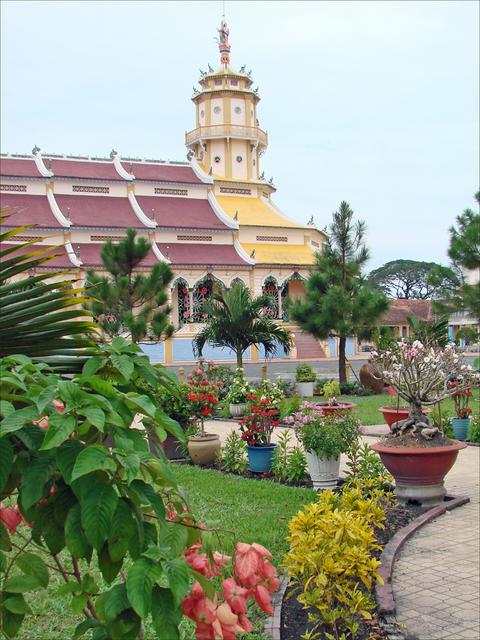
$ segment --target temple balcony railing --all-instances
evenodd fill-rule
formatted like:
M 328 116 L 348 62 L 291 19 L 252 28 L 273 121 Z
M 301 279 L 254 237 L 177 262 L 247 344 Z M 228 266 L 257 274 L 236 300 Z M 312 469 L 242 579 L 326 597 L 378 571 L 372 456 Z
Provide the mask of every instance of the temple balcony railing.
M 185 133 L 185 140 L 187 147 L 206 139 L 227 138 L 246 139 L 256 143 L 263 147 L 268 146 L 268 134 L 264 131 L 257 127 L 229 124 L 202 126 Z

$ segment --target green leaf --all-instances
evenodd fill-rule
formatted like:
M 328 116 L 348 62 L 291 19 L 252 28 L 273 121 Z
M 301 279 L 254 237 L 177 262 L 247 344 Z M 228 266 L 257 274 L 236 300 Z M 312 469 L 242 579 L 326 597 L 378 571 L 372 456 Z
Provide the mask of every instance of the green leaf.
M 101 627 L 101 623 L 97 620 L 85 620 L 79 624 L 76 628 L 73 636 L 73 640 L 77 640 L 86 634 L 85 633 L 91 629 L 95 629 Z
M 87 539 L 81 523 L 81 508 L 79 504 L 75 504 L 68 513 L 65 524 L 65 540 L 67 548 L 73 557 L 77 559 L 81 558 L 90 559 L 92 551 Z
M 14 405 L 10 402 L 5 400 L 0 400 L 0 414 L 2 417 L 6 417 L 13 413 L 15 409 Z
M 112 354 L 110 358 L 113 365 L 120 373 L 124 378 L 127 383 L 130 379 L 134 370 L 134 365 L 129 356 L 125 354 L 121 355 Z
M 104 357 L 98 356 L 93 356 L 87 360 L 83 367 L 82 372 L 83 376 L 90 376 L 95 374 L 98 370 L 102 368 L 106 361 Z
M 112 622 L 123 611 L 131 607 L 127 595 L 126 585 L 122 583 L 123 584 L 116 585 L 107 592 L 104 608 L 105 619 L 107 623 Z
M 9 534 L 6 528 L 0 520 L 0 549 L 4 551 L 10 551 L 12 547 L 10 540 Z
M 82 391 L 78 384 L 70 380 L 62 380 L 58 382 L 58 387 L 60 399 L 65 402 L 67 406 L 77 406 L 81 404 L 83 398 L 82 395 Z
M 27 575 L 30 575 L 36 577 L 42 587 L 47 588 L 49 581 L 49 574 L 47 566 L 40 556 L 29 552 L 24 552 L 19 555 L 16 561 L 16 565 Z
M 174 558 L 167 560 L 164 564 L 164 571 L 167 576 L 174 601 L 176 607 L 178 607 L 182 599 L 188 593 L 190 586 L 190 574 L 187 562 L 184 558 Z
M 56 452 L 56 459 L 58 467 L 67 484 L 71 484 L 71 477 L 76 459 L 84 447 L 77 439 L 69 439 L 60 446 Z
M 130 568 L 127 575 L 126 586 L 129 600 L 133 608 L 142 619 L 146 617 L 151 610 L 152 598 L 152 589 L 155 582 L 161 575 L 161 566 L 145 558 L 138 558 Z
M 98 551 L 98 559 L 99 567 L 103 577 L 108 584 L 111 584 L 115 578 L 116 578 L 122 567 L 123 562 L 123 558 L 119 560 L 114 562 L 111 558 L 109 554 L 109 549 L 107 544 L 104 545 L 99 553 Z
M 94 471 L 102 470 L 107 471 L 115 471 L 117 467 L 115 462 L 110 456 L 109 450 L 101 445 L 92 445 L 85 448 L 78 456 L 75 463 L 72 474 L 71 479 L 72 482 L 85 475 Z
M 56 591 L 57 595 L 61 596 L 80 593 L 82 589 L 81 585 L 76 581 L 70 581 L 60 585 Z
M 37 407 L 39 414 L 43 414 L 45 410 L 57 396 L 58 392 L 56 385 L 50 385 L 41 391 L 39 395 L 35 399 L 35 403 Z
M 13 466 L 13 448 L 11 442 L 5 438 L 1 438 L 0 441 L 0 493 L 2 492 L 6 484 Z
M 22 593 L 36 590 L 37 589 L 42 586 L 40 582 L 36 576 L 30 575 L 19 575 L 8 579 L 4 584 L 3 589 L 8 592 L 13 593 Z
M 51 452 L 40 452 L 37 458 L 32 461 L 25 472 L 20 493 L 21 497 L 21 503 L 24 509 L 27 510 L 39 501 L 44 496 L 45 490 L 45 484 L 52 478 L 55 467 L 55 455 Z
M 90 422 L 94 426 L 98 428 L 102 433 L 104 428 L 105 422 L 105 413 L 99 407 L 95 406 L 88 406 L 85 410 L 81 412 Z
M 170 554 L 172 557 L 180 555 L 187 544 L 189 533 L 188 528 L 178 523 L 170 522 L 166 522 L 161 526 L 159 534 L 161 546 L 171 550 Z
M 87 602 L 87 595 L 81 593 L 73 596 L 71 602 L 71 609 L 73 613 L 77 615 L 81 613 L 86 606 Z
M 65 543 L 64 528 L 58 525 L 54 518 L 48 518 L 43 525 L 43 536 L 46 544 L 51 554 L 56 555 L 65 547 Z
M 20 430 L 25 425 L 40 417 L 36 408 L 32 406 L 28 406 L 11 413 L 0 422 L 0 436 Z
M 165 519 L 165 507 L 161 495 L 155 491 L 153 487 L 145 482 L 137 479 L 130 484 L 130 488 L 139 501 L 140 505 L 152 506 L 158 516 L 163 520 Z
M 87 594 L 95 594 L 99 592 L 99 588 L 92 574 L 88 573 L 85 573 L 82 580 L 82 591 Z
M 170 640 L 178 640 L 180 636 L 178 627 L 182 618 L 182 610 L 175 606 L 173 594 L 169 589 L 159 587 L 157 584 L 153 587 L 152 600 L 152 620 L 155 631 L 159 638 L 167 638 Z
M 134 453 L 131 453 L 126 456 L 118 456 L 118 458 L 125 471 L 127 484 L 130 484 L 136 477 L 139 471 L 140 467 L 140 459 L 138 455 Z
M 157 409 L 153 402 L 148 396 L 139 394 L 134 392 L 130 392 L 123 395 L 128 405 L 132 405 L 134 409 L 150 417 L 155 417 Z
M 16 614 L 7 610 L 6 608 L 1 611 L 1 616 L 0 620 L 2 624 L 1 629 L 5 635 L 5 637 L 9 639 L 15 637 L 20 629 L 22 623 L 24 618 L 24 614 Z
M 90 387 L 95 391 L 101 395 L 107 397 L 116 398 L 118 393 L 114 386 L 109 382 L 96 375 L 91 376 L 83 376 L 77 379 L 82 383 Z
M 33 613 L 31 609 L 27 603 L 22 595 L 8 596 L 2 603 L 4 608 L 13 613 L 18 614 L 31 614 Z
M 109 555 L 113 562 L 121 561 L 128 551 L 131 539 L 135 536 L 137 529 L 132 510 L 130 506 L 125 498 L 120 498 L 117 505 L 113 518 L 108 538 Z
M 49 417 L 49 427 L 45 433 L 45 437 L 39 450 L 48 450 L 57 447 L 63 443 L 76 428 L 77 424 L 75 418 L 71 415 L 56 413 Z
M 97 551 L 101 549 L 109 533 L 112 519 L 118 504 L 118 497 L 113 488 L 106 482 L 96 479 L 91 484 L 91 488 L 88 494 L 83 497 L 81 508 L 81 520 L 87 539 Z

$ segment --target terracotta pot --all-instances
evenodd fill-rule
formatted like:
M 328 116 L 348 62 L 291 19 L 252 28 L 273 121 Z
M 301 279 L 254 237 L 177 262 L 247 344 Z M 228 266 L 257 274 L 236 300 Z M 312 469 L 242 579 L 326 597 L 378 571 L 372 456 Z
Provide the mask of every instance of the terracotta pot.
M 400 420 L 405 419 L 409 416 L 409 408 L 407 407 L 402 408 L 402 407 L 397 408 L 395 407 L 381 407 L 377 410 L 382 413 L 384 417 L 384 420 L 390 429 L 394 423 Z M 425 406 L 422 410 L 424 415 L 431 413 L 432 409 Z
M 188 440 L 188 450 L 193 463 L 202 466 L 212 464 L 215 462 L 216 456 L 220 449 L 220 437 L 216 434 L 206 434 L 204 435 L 190 436 Z
M 358 405 L 352 403 L 343 403 L 341 402 L 336 405 L 330 405 L 326 402 L 316 403 L 323 410 L 324 414 L 328 415 L 344 411 L 350 411 Z
M 230 402 L 229 407 L 230 416 L 234 418 L 238 417 L 242 417 L 245 413 L 247 405 L 244 403 L 231 403 Z
M 315 490 L 324 489 L 330 489 L 336 487 L 339 477 L 340 457 L 329 459 L 320 457 L 318 454 L 307 451 L 305 453 L 308 465 L 308 470 Z
M 464 442 L 454 442 L 454 444 L 442 447 L 411 448 L 407 447 L 391 447 L 378 442 L 369 447 L 378 453 L 384 465 L 395 479 L 395 492 L 400 503 L 406 503 L 414 501 L 424 505 L 434 505 L 443 501 L 445 495 L 444 478 L 455 462 L 459 451 L 467 446 Z

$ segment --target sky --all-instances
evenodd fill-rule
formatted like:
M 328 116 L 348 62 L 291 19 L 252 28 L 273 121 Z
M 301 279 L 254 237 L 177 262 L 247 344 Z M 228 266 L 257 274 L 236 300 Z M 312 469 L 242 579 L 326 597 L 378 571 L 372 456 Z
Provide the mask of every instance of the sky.
M 238 69 L 246 63 L 262 96 L 258 112 L 261 127 L 269 132 L 269 146 L 261 162 L 267 178 L 274 177 L 276 203 L 287 215 L 305 224 L 312 215 L 319 229 L 327 225 L 342 200 L 349 202 L 357 218 L 367 222 L 367 243 L 371 252 L 370 270 L 398 257 L 447 263 L 448 230 L 463 209 L 474 206 L 473 196 L 479 184 L 479 3 L 475 0 L 435 1 L 228 1 L 225 15 L 230 28 L 231 66 Z M 218 48 L 214 40 L 222 13 L 222 1 L 133 2 L 129 1 L 35 2 L 3 0 L 1 12 L 1 151 L 28 154 L 36 144 L 45 152 L 107 157 L 112 147 L 125 156 L 185 160 L 184 133 L 194 127 L 194 107 L 190 99 L 201 69 L 219 66 Z

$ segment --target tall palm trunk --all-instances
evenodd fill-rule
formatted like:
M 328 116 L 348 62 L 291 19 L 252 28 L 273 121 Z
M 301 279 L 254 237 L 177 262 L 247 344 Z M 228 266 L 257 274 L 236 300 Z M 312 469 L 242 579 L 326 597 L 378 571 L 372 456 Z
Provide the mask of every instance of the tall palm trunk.
M 340 336 L 339 341 L 339 380 L 340 384 L 347 382 L 346 369 L 346 336 Z

